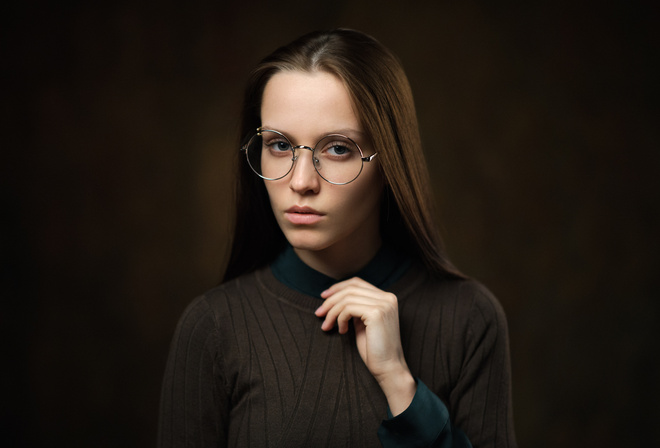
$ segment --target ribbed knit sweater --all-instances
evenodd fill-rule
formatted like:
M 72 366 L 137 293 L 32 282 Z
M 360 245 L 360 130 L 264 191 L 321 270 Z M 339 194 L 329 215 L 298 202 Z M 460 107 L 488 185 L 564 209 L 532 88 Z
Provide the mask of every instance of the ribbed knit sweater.
M 407 430 L 397 420 L 400 416 L 388 420 L 386 398 L 358 354 L 353 331 L 345 335 L 321 331 L 321 320 L 314 315 L 321 299 L 296 291 L 277 280 L 270 268 L 263 268 L 217 287 L 192 302 L 181 317 L 173 341 L 164 379 L 161 403 L 159 447 L 380 447 L 377 432 L 384 427 L 394 432 Z M 483 286 L 473 280 L 451 280 L 435 278 L 415 264 L 388 289 L 399 300 L 401 339 L 409 369 L 446 405 L 453 425 L 461 429 L 475 447 L 514 447 L 507 326 L 501 306 Z

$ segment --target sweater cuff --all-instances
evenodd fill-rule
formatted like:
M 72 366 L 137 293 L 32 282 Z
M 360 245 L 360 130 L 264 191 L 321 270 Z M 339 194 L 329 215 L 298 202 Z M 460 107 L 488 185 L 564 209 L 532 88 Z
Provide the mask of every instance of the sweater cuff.
M 378 435 L 384 448 L 428 446 L 434 443 L 445 429 L 450 430 L 448 410 L 439 397 L 429 390 L 421 380 L 417 379 L 417 390 L 409 407 L 403 412 L 395 417 L 392 416 L 388 407 L 388 420 L 384 420 L 378 430 Z

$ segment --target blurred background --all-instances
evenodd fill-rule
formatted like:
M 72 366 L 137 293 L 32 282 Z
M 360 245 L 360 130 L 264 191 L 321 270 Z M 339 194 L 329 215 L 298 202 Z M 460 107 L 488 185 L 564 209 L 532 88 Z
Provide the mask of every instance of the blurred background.
M 660 444 L 660 349 L 658 268 L 660 209 L 660 172 L 657 5 L 635 1 L 596 2 L 318 1 L 268 1 L 120 2 L 10 2 L 2 15 L 2 190 L 2 368 L 0 372 L 0 445 L 10 447 L 142 447 L 155 445 L 160 384 L 169 345 L 178 316 L 191 299 L 218 283 L 226 255 L 229 205 L 240 93 L 249 70 L 265 54 L 305 32 L 318 28 L 351 27 L 372 34 L 400 56 L 415 93 L 422 134 L 450 254 L 461 270 L 481 280 L 498 296 L 508 315 L 511 339 L 515 425 L 521 447 L 612 447 Z

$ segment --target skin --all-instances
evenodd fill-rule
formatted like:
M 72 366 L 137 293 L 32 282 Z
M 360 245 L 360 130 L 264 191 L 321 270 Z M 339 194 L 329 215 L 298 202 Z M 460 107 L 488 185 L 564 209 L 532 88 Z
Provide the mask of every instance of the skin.
M 342 278 L 364 267 L 375 255 L 381 244 L 379 229 L 379 214 L 383 180 L 376 162 L 366 163 L 360 176 L 354 181 L 345 185 L 333 185 L 323 180 L 313 168 L 311 151 L 298 150 L 299 158 L 291 173 L 278 181 L 265 181 L 272 208 L 279 226 L 301 260 L 311 267 L 333 278 Z M 400 337 L 397 299 L 395 295 L 381 290 L 359 278 L 353 278 L 334 285 L 322 293 L 323 303 L 314 314 L 323 318 L 322 329 L 327 332 L 336 325 L 340 334 L 348 333 L 350 319 L 354 322 L 358 350 L 365 364 L 384 392 L 393 415 L 398 415 L 410 405 L 416 390 L 416 384 L 405 362 Z M 366 156 L 375 153 L 363 131 L 346 88 L 338 78 L 326 72 L 306 72 L 294 71 L 275 74 L 265 86 L 261 108 L 262 128 L 281 131 L 296 145 L 314 146 L 321 137 L 330 133 L 339 133 L 349 136 L 358 143 Z M 321 216 L 311 224 L 292 223 L 286 215 L 291 206 L 310 207 Z

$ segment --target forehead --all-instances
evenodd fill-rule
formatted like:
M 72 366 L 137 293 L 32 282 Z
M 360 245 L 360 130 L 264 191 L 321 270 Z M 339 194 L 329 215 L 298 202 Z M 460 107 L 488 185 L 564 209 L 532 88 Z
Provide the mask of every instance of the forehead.
M 337 77 L 329 73 L 320 71 L 309 72 L 295 71 L 286 71 L 275 74 L 267 83 L 264 90 L 261 107 L 261 118 L 262 126 L 266 126 L 300 138 L 313 137 L 326 133 L 350 130 L 361 133 L 360 121 L 355 112 L 349 93 L 341 80 Z

